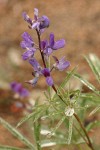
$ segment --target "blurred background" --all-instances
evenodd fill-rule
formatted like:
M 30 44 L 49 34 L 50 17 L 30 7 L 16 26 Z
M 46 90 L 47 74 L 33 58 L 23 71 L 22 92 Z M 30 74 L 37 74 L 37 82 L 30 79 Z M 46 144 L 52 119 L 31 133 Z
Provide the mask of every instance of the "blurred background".
M 100 57 L 100 0 L 60 0 L 62 1 L 54 0 L 0 0 L 0 115 L 14 125 L 19 121 L 22 114 L 22 109 L 18 109 L 15 113 L 11 108 L 11 105 L 16 101 L 13 96 L 13 94 L 9 87 L 9 83 L 13 81 L 22 82 L 23 86 L 32 91 L 33 97 L 34 99 L 41 94 L 40 90 L 46 87 L 46 84 L 44 84 L 44 80 L 40 79 L 37 85 L 34 89 L 28 85 L 25 84 L 24 81 L 32 79 L 31 71 L 32 73 L 32 68 L 27 62 L 22 60 L 21 56 L 24 51 L 20 47 L 21 38 L 21 34 L 25 31 L 29 32 L 33 37 L 34 41 L 37 41 L 37 37 L 35 31 L 30 31 L 27 26 L 27 23 L 23 20 L 22 15 L 22 11 L 26 11 L 31 18 L 33 18 L 33 9 L 38 7 L 39 11 L 39 15 L 47 15 L 50 20 L 50 26 L 45 32 L 42 36 L 43 39 L 48 38 L 50 33 L 53 32 L 55 35 L 56 40 L 64 38 L 66 40 L 66 44 L 65 48 L 61 49 L 55 53 L 59 58 L 62 56 L 66 56 L 66 59 L 70 61 L 71 65 L 70 69 L 71 69 L 78 65 L 78 72 L 82 75 L 87 74 L 89 75 L 88 79 L 94 84 L 96 85 L 95 79 L 86 62 L 83 57 L 83 55 L 87 55 L 93 53 Z M 15 145 L 22 146 L 22 144 L 15 139 L 0 125 L 0 144 Z M 65 74 L 63 73 L 58 73 L 58 75 L 54 74 L 54 78 L 56 83 L 60 84 Z M 23 128 L 22 132 L 28 136 L 30 136 L 27 129 Z M 41 62 L 40 56 L 37 56 L 40 62 Z M 8 140 L 10 135 L 12 142 Z

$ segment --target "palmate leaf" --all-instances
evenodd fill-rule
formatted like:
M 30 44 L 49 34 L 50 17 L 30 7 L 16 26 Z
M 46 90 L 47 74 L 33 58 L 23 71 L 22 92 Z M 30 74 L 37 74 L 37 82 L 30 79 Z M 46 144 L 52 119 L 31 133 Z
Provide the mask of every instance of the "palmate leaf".
M 100 91 L 97 89 L 90 83 L 85 79 L 78 74 L 74 74 L 74 78 L 75 77 L 78 79 L 91 90 L 95 93 L 100 96 Z
M 84 56 L 86 57 L 85 58 L 93 72 L 96 77 L 96 78 L 100 84 L 100 60 L 96 55 L 92 54 L 90 54 L 89 57 Z
M 32 150 L 36 150 L 33 144 L 24 136 L 17 130 L 7 122 L 3 119 L 0 117 L 0 122 L 6 129 L 10 131 L 10 133 L 12 133 L 15 137 L 21 141 Z
M 7 146 L 0 145 L 0 150 L 30 150 L 28 149 L 24 149 L 15 147 Z

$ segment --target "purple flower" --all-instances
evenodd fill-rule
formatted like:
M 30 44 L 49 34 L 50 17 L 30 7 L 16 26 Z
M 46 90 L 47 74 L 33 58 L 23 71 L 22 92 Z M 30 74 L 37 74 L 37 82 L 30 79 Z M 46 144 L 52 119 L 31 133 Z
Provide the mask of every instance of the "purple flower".
M 29 84 L 30 84 L 34 87 L 37 83 L 39 78 L 39 74 L 35 72 L 34 74 L 35 78 L 31 80 L 27 81 L 25 82 Z
M 41 17 L 38 16 L 38 10 L 36 7 L 34 10 L 34 20 L 31 19 L 26 13 L 25 11 L 22 15 L 25 21 L 26 21 L 31 25 L 29 27 L 33 29 L 35 29 L 41 32 L 43 29 L 49 27 L 50 22 L 47 16 L 44 16 L 44 15 Z
M 35 58 L 31 58 L 30 60 L 29 58 L 29 62 L 33 67 L 35 72 L 38 72 L 36 73 L 41 74 L 41 71 L 42 69 L 40 65 Z
M 44 50 L 44 53 L 49 56 L 53 51 L 53 50 L 57 50 L 64 47 L 65 45 L 65 40 L 63 39 L 56 41 L 54 41 L 54 35 L 52 32 L 49 37 L 49 44 L 47 41 L 46 46 Z M 43 44 L 43 43 L 42 42 L 42 44 Z
M 22 56 L 23 60 L 27 60 L 29 58 L 33 57 L 36 50 L 34 47 L 34 43 L 32 37 L 26 32 L 25 31 L 22 35 L 23 41 L 21 42 L 21 46 L 22 48 L 27 50 L 28 51 L 24 52 Z
M 25 52 L 24 52 L 22 56 L 23 60 L 27 60 L 29 58 L 33 57 L 36 50 L 37 49 L 33 48 L 31 49 L 30 49 Z
M 53 66 L 55 66 L 53 67 L 59 70 L 59 71 L 63 71 L 63 70 L 68 68 L 70 66 L 70 62 L 69 61 L 65 61 L 65 57 L 63 57 L 59 60 L 58 61 L 57 57 L 53 56 L 53 57 L 56 62 Z
M 65 40 L 63 39 L 56 41 L 54 41 L 54 35 L 55 34 L 51 33 L 49 38 L 49 42 L 50 48 L 54 49 L 52 50 L 57 50 L 64 47 L 65 45 Z
M 43 15 L 45 16 L 43 16 L 37 20 L 41 23 L 40 24 L 39 28 L 42 29 L 49 27 L 50 22 L 47 16 Z
M 30 60 L 29 58 L 29 63 L 33 66 L 34 72 L 33 70 L 32 74 L 34 77 L 34 79 L 27 81 L 25 82 L 30 84 L 34 87 L 35 86 L 38 81 L 38 80 L 40 76 L 41 74 L 42 76 L 42 71 L 41 73 L 42 69 L 40 65 L 35 58 L 31 58 Z
M 25 31 L 22 35 L 23 40 L 20 45 L 22 45 L 20 46 L 24 49 L 28 49 L 33 47 L 34 46 L 34 42 L 31 36 L 26 32 Z
M 42 74 L 46 77 L 46 81 L 49 86 L 53 86 L 53 80 L 51 76 L 50 75 L 50 70 L 47 68 L 45 68 L 42 70 Z
M 12 82 L 10 85 L 11 89 L 21 97 L 25 97 L 29 96 L 29 91 L 21 86 L 23 85 L 21 84 L 16 82 Z
M 22 15 L 25 21 L 27 21 L 31 26 L 32 24 L 32 19 L 28 16 L 26 12 L 23 12 Z

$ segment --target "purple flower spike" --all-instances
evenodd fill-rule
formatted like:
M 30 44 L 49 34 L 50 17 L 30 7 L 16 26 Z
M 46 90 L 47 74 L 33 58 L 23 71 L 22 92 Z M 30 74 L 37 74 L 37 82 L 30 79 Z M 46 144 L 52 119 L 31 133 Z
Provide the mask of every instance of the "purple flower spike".
M 51 76 L 50 75 L 50 70 L 47 68 L 45 68 L 42 70 L 42 74 L 46 77 L 46 81 L 49 86 L 53 86 L 53 80 Z
M 59 70 L 59 71 L 63 71 L 63 70 L 68 68 L 70 66 L 70 62 L 69 61 L 65 61 L 65 57 L 63 57 L 59 60 L 58 61 L 57 57 L 53 56 L 53 57 L 56 62 L 53 66 L 55 66 L 53 67 Z
M 50 46 L 53 50 L 57 50 L 64 47 L 65 45 L 65 40 L 63 39 L 56 41 L 54 41 L 54 35 L 55 34 L 51 33 L 49 38 L 49 42 Z
M 53 86 L 53 81 L 52 77 L 46 77 L 46 81 L 49 86 Z
M 49 27 L 50 22 L 47 16 L 44 15 L 41 17 L 38 16 L 38 10 L 36 7 L 34 10 L 34 20 L 33 20 L 28 16 L 26 12 L 23 12 L 22 17 L 23 15 L 24 20 L 26 21 L 30 24 L 29 28 L 37 30 L 41 33 L 43 32 L 45 28 Z
M 22 87 L 22 84 L 14 82 L 13 81 L 10 85 L 11 89 L 21 97 L 25 97 L 29 96 L 29 91 L 26 89 Z

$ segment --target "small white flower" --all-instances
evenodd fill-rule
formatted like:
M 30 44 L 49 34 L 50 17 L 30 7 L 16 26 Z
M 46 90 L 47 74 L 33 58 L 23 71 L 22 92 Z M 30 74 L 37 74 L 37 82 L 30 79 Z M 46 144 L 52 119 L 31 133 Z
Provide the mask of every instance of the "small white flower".
M 65 110 L 65 115 L 68 116 L 72 116 L 74 113 L 74 108 L 67 107 Z

